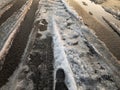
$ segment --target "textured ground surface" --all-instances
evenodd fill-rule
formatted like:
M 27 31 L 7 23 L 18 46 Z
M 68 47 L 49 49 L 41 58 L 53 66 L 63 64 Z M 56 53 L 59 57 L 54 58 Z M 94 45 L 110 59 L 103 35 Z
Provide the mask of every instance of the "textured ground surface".
M 32 29 L 32 30 L 27 41 L 27 45 L 22 56 L 22 58 L 18 67 L 6 82 L 6 84 L 1 87 L 0 90 L 119 90 L 120 88 L 120 78 L 119 80 L 120 74 L 120 66 L 117 62 L 116 58 L 112 55 L 104 44 L 98 39 L 93 31 L 86 26 L 85 26 L 83 21 L 81 17 L 80 17 L 68 6 L 64 0 L 40 0 L 39 2 L 38 9 L 36 12 L 36 16 L 34 22 L 33 28 L 29 28 Z M 62 69 L 62 71 L 56 76 L 58 69 Z M 37 0 L 32 1 L 37 3 L 38 3 Z

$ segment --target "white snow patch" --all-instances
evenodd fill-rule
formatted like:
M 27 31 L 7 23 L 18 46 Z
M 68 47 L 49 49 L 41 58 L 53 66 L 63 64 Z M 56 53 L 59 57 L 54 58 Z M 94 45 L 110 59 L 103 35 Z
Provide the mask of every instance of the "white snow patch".
M 53 36 L 54 50 L 54 58 L 55 60 L 54 65 L 55 71 L 54 72 L 54 76 L 56 75 L 56 71 L 60 68 L 61 68 L 65 71 L 66 79 L 65 77 L 65 82 L 69 89 L 70 90 L 77 90 L 77 87 L 75 81 L 73 77 L 73 74 L 68 61 L 64 50 L 63 43 L 61 39 L 61 36 L 60 36 L 58 31 L 59 29 L 57 26 L 55 21 L 54 18 L 52 18 L 53 22 L 52 20 L 53 24 L 53 32 L 54 36 Z M 55 77 L 54 78 L 55 81 Z

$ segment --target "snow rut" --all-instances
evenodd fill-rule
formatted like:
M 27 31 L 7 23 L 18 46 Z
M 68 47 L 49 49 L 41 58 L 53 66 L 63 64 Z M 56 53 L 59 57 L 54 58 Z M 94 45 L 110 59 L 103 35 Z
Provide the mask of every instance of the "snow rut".
M 38 19 L 42 18 L 43 19 L 44 18 L 49 21 L 53 16 L 54 18 L 55 19 L 51 22 L 55 22 L 57 23 L 52 25 L 54 26 L 57 25 L 57 29 L 56 29 L 59 34 L 55 37 L 60 37 L 60 44 L 57 45 L 56 43 L 58 43 L 59 39 L 54 42 L 54 48 L 55 46 L 57 47 L 60 45 L 59 49 L 54 49 L 54 53 L 55 61 L 57 61 L 59 57 L 59 62 L 55 63 L 55 67 L 54 65 L 55 70 L 54 79 L 56 76 L 56 70 L 63 65 L 70 65 L 70 66 L 72 70 L 73 74 L 71 72 L 71 74 L 74 78 L 73 80 L 72 80 L 68 77 L 68 73 L 69 73 L 66 67 L 61 67 L 64 69 L 67 80 L 65 82 L 68 88 L 72 90 L 72 86 L 76 86 L 69 83 L 72 82 L 74 82 L 74 79 L 75 79 L 75 82 L 78 90 L 81 89 L 88 89 L 92 90 L 95 89 L 99 90 L 100 89 L 105 89 L 107 90 L 112 89 L 110 90 L 115 89 L 115 90 L 119 89 L 119 78 L 118 80 L 120 73 L 118 72 L 119 70 L 119 65 L 118 65 L 116 60 L 109 51 L 104 44 L 100 41 L 98 39 L 92 31 L 84 25 L 81 18 L 77 16 L 75 12 L 70 9 L 67 5 L 64 0 L 62 1 L 56 0 L 52 1 L 42 0 L 40 2 L 41 5 L 44 5 L 40 7 L 40 13 L 38 14 L 42 13 Z M 70 64 L 65 63 L 61 65 L 62 60 L 64 63 L 64 60 L 62 56 L 64 56 L 64 54 L 67 58 L 67 60 L 69 63 Z M 60 53 L 58 50 L 62 51 L 65 53 Z M 57 54 L 56 56 L 57 52 L 59 52 L 58 56 Z M 52 30 L 50 27 L 51 32 L 55 27 Z M 102 52 L 101 50 L 102 48 Z
M 42 25 L 41 20 L 44 19 L 48 22 L 48 27 L 47 29 L 51 32 L 58 32 L 58 34 L 54 33 L 52 33 L 54 48 L 54 88 L 55 90 L 56 78 L 56 71 L 60 68 L 64 69 L 65 75 L 65 81 L 64 81 L 69 90 L 73 90 L 74 86 L 74 90 L 78 89 L 88 89 L 92 90 L 95 89 L 99 90 L 100 89 L 105 89 L 107 90 L 112 89 L 110 90 L 115 89 L 115 90 L 119 89 L 119 77 L 120 73 L 118 72 L 119 70 L 119 65 L 118 65 L 116 60 L 109 51 L 104 44 L 100 41 L 98 39 L 92 31 L 84 25 L 82 19 L 79 17 L 77 15 L 74 11 L 69 8 L 64 0 L 60 1 L 61 0 L 42 0 L 38 3 L 40 4 L 38 12 L 37 11 L 38 16 L 35 22 L 39 21 L 39 24 Z M 47 34 L 43 32 L 39 32 L 39 33 L 43 34 L 42 38 L 45 38 L 44 33 L 45 35 Z M 54 37 L 59 37 L 59 39 L 55 38 L 55 40 Z M 54 22 L 56 23 L 51 23 Z

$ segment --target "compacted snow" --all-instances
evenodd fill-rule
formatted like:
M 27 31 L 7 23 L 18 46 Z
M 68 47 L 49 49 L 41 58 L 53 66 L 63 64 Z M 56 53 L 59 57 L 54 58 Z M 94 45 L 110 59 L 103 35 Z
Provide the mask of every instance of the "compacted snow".
M 117 60 L 109 51 L 104 44 L 97 37 L 93 31 L 86 26 L 85 26 L 83 21 L 82 18 L 77 15 L 74 10 L 68 6 L 65 0 L 40 0 L 39 3 L 38 9 L 36 13 L 36 17 L 32 31 L 29 37 L 29 40 L 23 56 L 21 60 L 21 63 L 14 73 L 10 78 L 7 84 L 3 86 L 0 90 L 33 90 L 33 88 L 36 90 L 55 90 L 56 84 L 56 71 L 59 69 L 63 69 L 63 70 L 65 74 L 65 85 L 67 86 L 68 90 L 116 90 L 120 89 L 120 78 L 119 80 L 120 74 L 120 66 L 117 62 Z M 61 90 L 65 90 L 63 86 Z M 54 77 L 51 76 L 54 75 Z M 49 71 L 54 71 L 52 72 Z

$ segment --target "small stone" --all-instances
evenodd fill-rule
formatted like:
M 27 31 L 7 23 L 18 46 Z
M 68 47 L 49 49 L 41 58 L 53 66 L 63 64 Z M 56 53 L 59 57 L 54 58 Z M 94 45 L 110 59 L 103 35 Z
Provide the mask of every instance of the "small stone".
M 94 72 L 97 73 L 99 71 L 95 70 Z
M 105 70 L 105 68 L 101 66 L 100 69 Z
M 83 5 L 87 6 L 87 3 L 86 2 L 82 2 L 83 4 Z
M 69 45 L 78 45 L 78 41 L 74 41 L 72 42 L 68 42 Z
M 42 34 L 41 33 L 37 33 L 36 38 L 38 38 L 42 36 Z
M 78 45 L 78 41 L 77 41 L 73 43 L 71 44 L 73 45 Z
M 93 15 L 93 13 L 89 11 L 89 14 L 92 15 Z
M 75 34 L 74 36 L 73 34 L 73 38 L 78 38 L 79 36 L 79 34 Z

